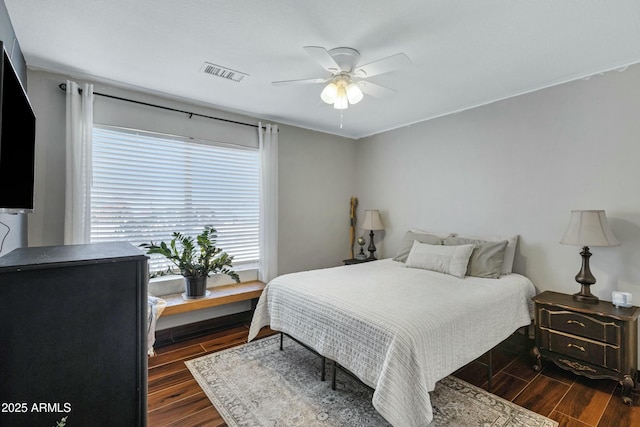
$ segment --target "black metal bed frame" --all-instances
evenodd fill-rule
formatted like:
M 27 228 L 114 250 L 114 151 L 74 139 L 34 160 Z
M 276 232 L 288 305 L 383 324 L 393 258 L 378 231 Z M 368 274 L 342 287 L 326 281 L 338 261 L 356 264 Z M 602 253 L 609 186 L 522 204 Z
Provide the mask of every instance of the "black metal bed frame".
M 296 339 L 289 335 L 279 331 L 280 337 L 280 343 L 279 347 L 280 351 L 284 351 L 283 344 L 283 339 L 285 335 L 317 356 L 321 358 L 321 381 L 326 381 L 326 364 L 327 358 L 319 353 L 309 346 Z

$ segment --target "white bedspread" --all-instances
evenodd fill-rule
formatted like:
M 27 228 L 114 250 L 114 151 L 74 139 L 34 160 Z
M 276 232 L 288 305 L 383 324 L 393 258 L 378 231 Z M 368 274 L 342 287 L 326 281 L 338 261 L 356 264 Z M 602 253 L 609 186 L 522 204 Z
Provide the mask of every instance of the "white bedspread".
M 318 353 L 338 362 L 375 390 L 372 401 L 377 411 L 395 427 L 425 426 L 433 419 L 429 393 L 435 388 L 435 383 L 488 351 L 520 327 L 530 324 L 532 316 L 531 297 L 536 293 L 533 284 L 524 276 L 513 274 L 494 279 L 467 277 L 463 279 L 426 270 L 408 268 L 402 263 L 386 260 L 283 275 L 268 283 L 257 305 L 250 329 L 249 340 L 254 338 L 262 327 L 270 325 L 272 329 L 286 333 L 315 349 Z

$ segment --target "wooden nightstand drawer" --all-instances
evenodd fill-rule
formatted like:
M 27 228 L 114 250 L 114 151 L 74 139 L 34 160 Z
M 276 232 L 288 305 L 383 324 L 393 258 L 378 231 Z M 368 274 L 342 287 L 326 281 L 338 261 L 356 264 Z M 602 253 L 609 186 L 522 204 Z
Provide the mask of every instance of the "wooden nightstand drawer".
M 620 344 L 621 340 L 621 328 L 616 322 L 610 318 L 603 318 L 599 316 L 589 316 L 565 310 L 558 310 L 543 306 L 539 311 L 540 326 L 554 330 L 559 331 L 608 343 L 616 346 Z
M 548 350 L 554 352 L 594 364 L 599 365 L 611 370 L 620 371 L 620 348 L 606 344 L 583 339 L 572 335 L 563 334 L 548 330 L 541 333 L 548 333 Z

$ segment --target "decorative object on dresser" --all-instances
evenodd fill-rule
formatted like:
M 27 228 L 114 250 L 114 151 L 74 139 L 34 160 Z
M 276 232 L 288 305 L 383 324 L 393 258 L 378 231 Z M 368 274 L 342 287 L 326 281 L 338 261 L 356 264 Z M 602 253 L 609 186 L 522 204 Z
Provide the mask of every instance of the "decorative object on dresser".
M 180 273 L 185 279 L 185 299 L 196 299 L 205 297 L 207 280 L 210 274 L 220 273 L 228 275 L 238 283 L 240 279 L 237 273 L 231 269 L 233 258 L 216 246 L 217 235 L 216 229 L 211 226 L 205 226 L 203 231 L 196 237 L 197 247 L 192 236 L 186 236 L 179 232 L 173 232 L 173 238 L 169 243 L 161 242 L 157 244 L 153 242 L 140 244 L 139 246 L 147 249 L 147 254 L 159 254 L 165 257 L 178 267 Z M 168 273 L 175 274 L 170 268 Z
M 380 218 L 379 211 L 377 210 L 365 210 L 365 217 L 363 223 L 364 224 L 360 227 L 364 230 L 369 230 L 370 242 L 368 249 L 369 253 L 370 251 L 369 259 L 376 259 L 374 254 L 377 250 L 374 243 L 374 231 L 384 230 L 384 226 Z
M 612 303 L 617 307 L 632 307 L 632 294 L 627 292 L 613 291 L 612 294 Z
M 582 268 L 575 277 L 576 281 L 581 284 L 581 291 L 573 295 L 574 300 L 594 304 L 598 302 L 598 298 L 590 292 L 590 285 L 596 284 L 596 280 L 590 270 L 589 261 L 591 254 L 589 247 L 608 247 L 619 246 L 620 244 L 610 228 L 608 224 L 604 210 L 572 210 L 569 226 L 560 242 L 561 244 L 582 246 L 582 250 L 580 254 L 582 257 Z
M 359 253 L 354 257 L 358 260 L 365 260 L 367 257 L 365 253 L 363 248 L 366 242 L 365 238 L 363 236 L 359 236 L 361 237 L 358 237 L 357 242 L 360 247 Z
M 350 200 L 350 258 L 354 258 L 354 251 L 353 249 L 355 241 L 355 234 L 357 218 L 356 215 L 356 211 L 358 203 L 358 198 L 352 196 Z M 361 253 L 362 251 L 362 245 L 361 247 Z
M 640 314 L 640 307 L 617 307 L 606 301 L 600 301 L 594 304 L 574 300 L 571 295 L 548 291 L 533 297 L 535 308 L 535 345 L 533 352 L 536 359 L 533 369 L 540 372 L 542 358 L 549 359 L 562 368 L 593 379 L 608 378 L 618 380 L 622 387 L 623 401 L 630 405 L 632 401 L 630 394 L 637 380 L 637 357 L 638 337 L 637 319 Z

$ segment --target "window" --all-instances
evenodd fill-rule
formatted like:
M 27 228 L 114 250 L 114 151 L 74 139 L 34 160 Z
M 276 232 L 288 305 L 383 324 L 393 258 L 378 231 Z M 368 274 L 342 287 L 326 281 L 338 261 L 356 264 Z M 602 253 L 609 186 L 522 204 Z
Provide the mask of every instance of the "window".
M 257 149 L 227 145 L 220 143 L 157 134 L 120 128 L 95 126 L 93 130 L 93 177 L 91 201 L 91 242 L 127 241 L 136 246 L 145 242 L 169 241 L 174 230 L 196 237 L 206 225 L 213 225 L 218 233 L 217 245 L 234 257 L 234 267 L 257 263 L 259 256 L 259 155 Z M 154 255 L 149 262 L 151 273 L 160 272 L 173 265 L 163 257 Z

